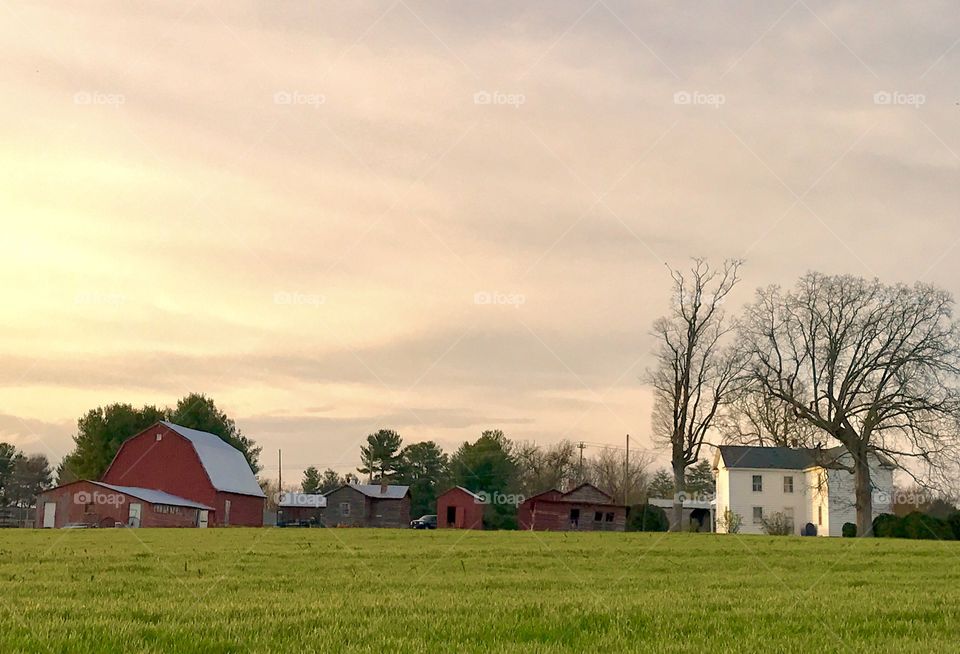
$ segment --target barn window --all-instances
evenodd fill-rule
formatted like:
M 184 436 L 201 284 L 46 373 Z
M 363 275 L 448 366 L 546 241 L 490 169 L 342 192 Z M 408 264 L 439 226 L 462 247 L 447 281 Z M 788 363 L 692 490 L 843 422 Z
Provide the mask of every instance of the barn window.
M 598 511 L 599 512 L 595 512 L 594 521 L 598 522 L 602 521 L 603 517 L 603 513 Z
M 340 502 L 340 512 L 342 516 L 350 516 L 350 512 L 351 506 L 349 502 Z
M 762 524 L 763 520 L 763 507 L 753 507 L 753 524 Z
M 755 492 L 762 492 L 763 488 L 762 475 L 752 475 L 752 490 Z
M 784 476 L 783 481 L 783 493 L 794 493 L 794 481 L 793 476 Z
M 613 522 L 614 520 L 614 514 L 613 512 L 609 512 L 607 513 L 606 514 L 606 522 Z

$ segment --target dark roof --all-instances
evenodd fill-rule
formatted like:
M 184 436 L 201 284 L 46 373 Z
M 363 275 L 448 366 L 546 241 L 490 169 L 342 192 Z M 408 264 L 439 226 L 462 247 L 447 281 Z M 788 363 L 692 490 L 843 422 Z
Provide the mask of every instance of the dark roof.
M 719 446 L 719 454 L 727 468 L 786 469 L 802 470 L 817 465 L 827 465 L 843 456 L 845 452 L 844 448 L 838 447 L 824 449 L 810 448 L 766 447 L 752 446 Z
M 387 485 L 384 487 L 379 484 L 346 484 L 324 494 L 328 496 L 334 492 L 345 488 L 349 488 L 355 490 L 368 497 L 376 499 L 393 499 L 397 500 L 402 499 L 406 496 L 409 490 L 409 486 L 393 485 Z

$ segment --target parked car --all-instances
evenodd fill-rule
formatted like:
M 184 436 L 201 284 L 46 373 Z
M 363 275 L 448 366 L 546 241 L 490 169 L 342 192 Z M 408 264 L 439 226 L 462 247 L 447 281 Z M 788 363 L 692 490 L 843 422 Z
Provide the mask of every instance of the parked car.
M 424 515 L 410 523 L 411 528 L 418 529 L 437 529 L 437 515 Z

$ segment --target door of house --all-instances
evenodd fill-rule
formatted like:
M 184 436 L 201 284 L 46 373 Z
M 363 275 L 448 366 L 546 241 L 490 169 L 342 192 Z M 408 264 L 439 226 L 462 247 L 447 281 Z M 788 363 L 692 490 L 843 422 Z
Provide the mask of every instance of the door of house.
M 580 508 L 575 508 L 570 510 L 570 525 L 572 529 L 576 530 L 579 526 L 580 512 Z
M 446 513 L 446 522 L 447 526 L 452 527 L 459 527 L 462 525 L 457 524 L 457 508 L 454 506 L 448 506 Z
M 198 510 L 198 528 L 208 528 L 208 510 Z
M 43 528 L 55 528 L 56 512 L 56 502 L 47 502 L 44 504 L 43 523 Z
M 128 526 L 130 527 L 139 528 L 141 524 L 141 513 L 142 505 L 139 503 L 130 503 L 129 508 Z

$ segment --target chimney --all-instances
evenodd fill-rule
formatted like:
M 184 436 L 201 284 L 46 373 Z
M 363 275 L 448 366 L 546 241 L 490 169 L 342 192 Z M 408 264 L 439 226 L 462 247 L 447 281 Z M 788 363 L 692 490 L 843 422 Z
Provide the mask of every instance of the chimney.
M 380 492 L 381 490 L 381 495 L 385 495 L 387 493 L 388 485 L 385 481 L 381 481 Z

